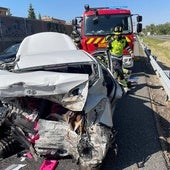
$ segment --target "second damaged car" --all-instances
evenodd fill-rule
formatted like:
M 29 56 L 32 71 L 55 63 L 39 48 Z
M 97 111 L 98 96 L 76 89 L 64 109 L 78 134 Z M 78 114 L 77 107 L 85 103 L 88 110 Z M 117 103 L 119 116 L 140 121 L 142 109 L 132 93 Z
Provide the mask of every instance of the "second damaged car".
M 115 141 L 114 127 L 112 118 L 116 102 L 122 96 L 122 92 L 121 88 L 115 80 L 109 70 L 105 67 L 89 54 L 82 50 L 78 50 L 69 36 L 60 33 L 48 32 L 34 34 L 27 37 L 23 40 L 18 51 L 15 65 L 13 70 L 0 70 L 0 98 L 2 103 L 0 117 L 0 121 L 1 125 L 6 126 L 21 144 L 28 149 L 36 160 L 39 156 L 47 158 L 50 156 L 55 158 L 59 157 L 72 156 L 82 168 L 87 169 L 87 167 L 91 169 L 99 167 L 104 159 L 109 148 Z

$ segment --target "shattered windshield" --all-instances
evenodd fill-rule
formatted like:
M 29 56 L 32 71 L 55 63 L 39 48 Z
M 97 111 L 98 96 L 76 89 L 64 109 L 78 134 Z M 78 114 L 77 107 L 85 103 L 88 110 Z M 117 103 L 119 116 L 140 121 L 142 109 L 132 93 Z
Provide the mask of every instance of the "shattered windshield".
M 112 33 L 112 30 L 115 26 L 120 25 L 123 27 L 123 33 L 125 34 L 132 33 L 133 30 L 132 26 L 132 22 L 131 15 L 114 15 L 109 14 L 105 15 L 94 16 L 96 15 L 89 16 L 86 16 L 85 19 L 85 35 L 107 35 Z
M 49 65 L 33 67 L 28 68 L 24 68 L 16 70 L 13 71 L 16 72 L 20 72 L 37 71 L 51 71 L 55 72 L 70 73 L 74 73 L 87 74 L 91 75 L 93 72 L 94 71 L 98 71 L 96 70 L 97 66 L 94 62 L 91 63 L 75 63 L 59 64 Z

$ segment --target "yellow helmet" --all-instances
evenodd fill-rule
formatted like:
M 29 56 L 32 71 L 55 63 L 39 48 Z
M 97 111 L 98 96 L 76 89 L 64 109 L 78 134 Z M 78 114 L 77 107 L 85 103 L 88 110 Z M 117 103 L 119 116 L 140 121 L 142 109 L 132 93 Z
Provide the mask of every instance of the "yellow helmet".
M 120 26 L 116 26 L 113 28 L 113 32 L 115 35 L 119 35 L 122 34 L 123 30 L 124 29 Z

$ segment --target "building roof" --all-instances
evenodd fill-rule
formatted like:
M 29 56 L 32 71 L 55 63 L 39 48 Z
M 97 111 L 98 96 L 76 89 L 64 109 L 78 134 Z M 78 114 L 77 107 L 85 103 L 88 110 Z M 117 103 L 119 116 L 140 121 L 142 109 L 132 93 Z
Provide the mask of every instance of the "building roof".
M 8 8 L 2 7 L 1 7 L 0 6 L 0 10 L 6 10 L 7 12 Z

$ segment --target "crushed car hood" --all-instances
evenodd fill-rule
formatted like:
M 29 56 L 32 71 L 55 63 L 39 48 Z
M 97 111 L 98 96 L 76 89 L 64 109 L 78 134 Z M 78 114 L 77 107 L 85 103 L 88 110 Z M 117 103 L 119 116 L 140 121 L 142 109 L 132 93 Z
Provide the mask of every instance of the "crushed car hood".
M 21 69 L 25 69 L 35 67 L 44 66 L 48 66 L 56 64 L 63 64 L 76 63 L 78 64 L 84 62 L 92 62 L 93 60 L 89 57 L 87 57 L 87 54 L 81 50 L 73 50 L 67 51 L 69 50 L 64 50 L 62 51 L 55 51 L 51 52 L 51 51 L 46 53 L 42 53 L 40 52 L 36 54 L 24 55 L 26 54 L 21 55 L 19 60 L 16 65 L 15 70 Z
M 15 73 L 3 70 L 0 70 L 0 99 L 17 97 L 30 96 L 39 97 L 47 99 L 54 102 L 59 103 L 64 107 L 70 110 L 77 111 L 81 111 L 83 108 L 86 101 L 88 90 L 88 79 L 89 79 L 87 74 L 62 73 L 46 71 L 37 71 L 21 73 Z

